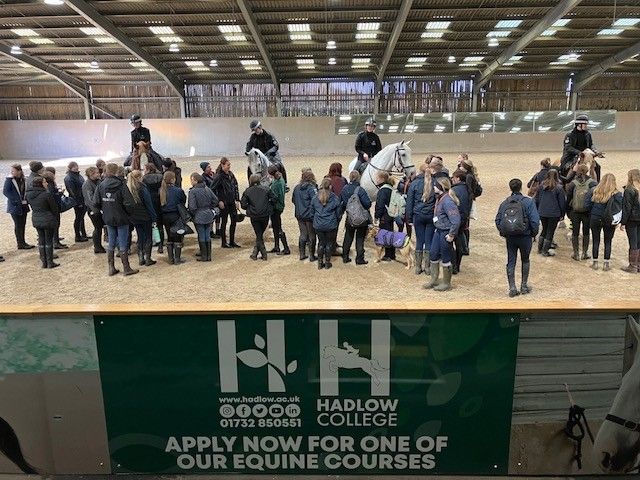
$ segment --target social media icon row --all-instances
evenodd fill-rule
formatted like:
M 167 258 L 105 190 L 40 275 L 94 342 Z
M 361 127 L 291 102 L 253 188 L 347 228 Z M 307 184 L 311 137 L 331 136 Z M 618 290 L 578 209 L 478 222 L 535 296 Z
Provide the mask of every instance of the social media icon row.
M 278 404 L 267 405 L 258 403 L 252 407 L 246 404 L 240 404 L 234 407 L 234 406 L 227 404 L 221 406 L 219 410 L 221 417 L 226 418 L 231 418 L 235 416 L 242 418 L 247 418 L 251 416 L 258 418 L 264 418 L 268 416 L 272 418 L 279 418 L 285 415 L 290 418 L 295 418 L 299 416 L 301 411 L 299 405 L 295 404 L 290 404 L 286 405 Z

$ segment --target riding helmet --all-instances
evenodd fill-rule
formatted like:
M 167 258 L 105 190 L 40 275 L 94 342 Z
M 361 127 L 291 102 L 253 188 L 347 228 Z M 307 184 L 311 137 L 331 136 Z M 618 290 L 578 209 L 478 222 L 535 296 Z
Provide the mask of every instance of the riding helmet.
M 577 124 L 588 124 L 589 122 L 588 116 L 585 114 L 579 114 L 575 119 L 574 123 Z
M 131 116 L 130 121 L 132 125 L 138 122 L 141 122 L 142 120 L 140 115 L 139 114 L 135 114 Z
M 370 125 L 375 127 L 376 126 L 376 122 L 374 118 L 370 118 L 365 122 L 365 126 Z
M 250 129 L 253 131 L 262 126 L 260 121 L 256 119 L 255 119 L 250 122 Z

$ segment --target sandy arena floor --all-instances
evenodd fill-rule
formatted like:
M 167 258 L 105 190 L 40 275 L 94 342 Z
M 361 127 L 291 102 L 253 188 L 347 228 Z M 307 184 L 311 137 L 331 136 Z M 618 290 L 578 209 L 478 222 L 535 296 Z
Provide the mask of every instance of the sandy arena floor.
M 506 248 L 495 228 L 494 219 L 498 205 L 508 193 L 508 181 L 515 176 L 527 181 L 539 167 L 539 160 L 546 156 L 554 157 L 558 154 L 500 154 L 471 155 L 478 169 L 484 193 L 478 201 L 479 218 L 471 223 L 471 255 L 464 258 L 461 273 L 453 278 L 453 291 L 441 293 L 421 289 L 428 277 L 409 272 L 398 262 L 373 264 L 371 251 L 367 251 L 368 266 L 344 265 L 340 258 L 335 258 L 331 270 L 318 271 L 316 264 L 298 261 L 297 240 L 298 230 L 289 193 L 283 218 L 284 228 L 293 247 L 291 256 L 270 256 L 267 262 L 249 260 L 254 238 L 250 223 L 246 220 L 238 226 L 237 240 L 244 249 L 221 249 L 219 242 L 214 240 L 213 263 L 196 262 L 197 239 L 193 234 L 186 238 L 184 255 L 188 262 L 180 266 L 168 265 L 166 255 L 155 255 L 158 265 L 141 268 L 141 273 L 131 277 L 108 277 L 106 255 L 93 255 L 91 242 L 73 245 L 73 211 L 63 214 L 61 234 L 71 249 L 58 251 L 60 267 L 53 270 L 41 270 L 37 250 L 16 251 L 12 220 L 8 214 L 0 215 L 0 251 L 7 259 L 0 267 L 4 288 L 0 289 L 0 304 L 105 303 L 148 303 L 167 302 L 192 303 L 236 301 L 247 302 L 273 301 L 376 300 L 387 298 L 395 303 L 407 300 L 429 302 L 442 299 L 460 301 L 505 299 L 507 290 L 505 270 Z M 627 237 L 617 229 L 614 240 L 611 272 L 594 271 L 589 268 L 590 261 L 577 262 L 570 259 L 571 249 L 566 230 L 558 230 L 556 240 L 559 245 L 556 258 L 544 258 L 534 253 L 530 284 L 535 288 L 532 296 L 512 298 L 515 305 L 520 298 L 531 300 L 594 300 L 600 295 L 605 298 L 631 300 L 637 297 L 637 288 L 640 278 L 620 271 L 627 261 Z M 290 186 L 297 184 L 301 167 L 311 166 L 319 178 L 328 171 L 329 164 L 335 161 L 348 165 L 349 157 L 286 157 Z M 611 152 L 603 162 L 603 173 L 614 172 L 620 188 L 626 181 L 626 171 L 639 166 L 636 152 Z M 232 156 L 232 167 L 241 183 L 241 191 L 246 187 L 246 160 Z M 177 159 L 182 168 L 185 185 L 191 172 L 200 170 L 197 166 L 202 158 Z M 29 216 L 26 241 L 35 245 L 37 237 Z M 12 162 L 4 160 L 0 162 L 0 173 L 4 179 Z M 444 156 L 448 168 L 455 167 L 455 153 Z M 59 166 L 58 181 L 62 183 L 65 167 Z M 424 152 L 414 152 L 416 163 L 424 156 Z M 87 218 L 86 223 L 89 235 L 93 228 Z M 272 247 L 272 236 L 268 235 L 267 247 Z M 0 202 L 3 213 L 6 203 L 3 196 Z M 341 244 L 343 233 L 342 228 L 337 236 Z M 206 159 L 215 164 L 218 159 Z M 135 254 L 132 263 L 138 265 Z

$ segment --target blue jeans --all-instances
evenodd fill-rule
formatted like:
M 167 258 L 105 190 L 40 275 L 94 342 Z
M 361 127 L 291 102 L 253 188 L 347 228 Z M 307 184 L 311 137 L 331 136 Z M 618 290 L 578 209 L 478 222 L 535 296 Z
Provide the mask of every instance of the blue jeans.
M 116 226 L 111 226 L 107 225 L 108 239 L 108 248 L 106 249 L 113 251 L 117 245 L 121 252 L 126 252 L 128 249 L 129 229 L 129 225 Z
M 515 269 L 517 260 L 518 252 L 520 253 L 521 261 L 523 263 L 528 263 L 530 254 L 532 247 L 532 237 L 528 236 L 511 236 L 506 237 L 507 255 L 508 253 L 507 265 L 507 272 L 515 272 Z
M 429 257 L 431 262 L 442 261 L 443 268 L 444 267 L 450 266 L 453 256 L 452 242 L 447 242 L 446 237 L 449 231 L 441 230 L 436 230 L 433 237 L 430 249 L 430 253 Z
M 209 242 L 211 239 L 211 234 L 212 224 L 195 224 L 199 242 Z
M 433 217 L 425 217 L 416 215 L 414 218 L 414 226 L 416 234 L 416 251 L 427 251 L 430 249 L 435 229 L 433 222 Z

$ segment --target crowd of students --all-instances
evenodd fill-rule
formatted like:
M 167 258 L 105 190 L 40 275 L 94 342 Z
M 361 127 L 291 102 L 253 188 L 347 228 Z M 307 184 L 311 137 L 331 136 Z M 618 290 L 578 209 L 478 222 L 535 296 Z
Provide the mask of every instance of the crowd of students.
M 181 171 L 174 162 L 166 162 L 161 173 L 151 161 L 143 168 L 133 160 L 134 169 L 100 161 L 80 175 L 77 163 L 69 163 L 64 182 L 68 196 L 56 183 L 55 170 L 36 161 L 29 163 L 30 174 L 25 176 L 20 165 L 14 165 L 4 187 L 19 249 L 35 248 L 24 240 L 27 215 L 32 210 L 32 223 L 38 234 L 38 248 L 43 269 L 58 267 L 56 250 L 68 248 L 59 236 L 61 212 L 73 209 L 75 241 L 81 243 L 92 240 L 94 254 L 107 253 L 108 275 L 118 274 L 114 259 L 120 257 L 125 276 L 140 272 L 128 263 L 134 230 L 140 267 L 157 264 L 152 255 L 154 243 L 174 266 L 185 262 L 182 253 L 185 234 L 192 233 L 188 222 L 193 222 L 199 246 L 198 261 L 212 262 L 212 238 L 221 238 L 221 248 L 241 248 L 235 241 L 237 223 L 248 216 L 256 238 L 250 258 L 268 260 L 268 254 L 289 255 L 291 251 L 281 222 L 286 203 L 284 179 L 276 167 L 269 168 L 270 185 L 262 185 L 260 175 L 251 175 L 248 188 L 241 194 L 229 160 L 223 157 L 215 170 L 208 161 L 200 164 L 202 172 L 190 174 L 188 194 L 180 186 Z M 469 253 L 470 219 L 474 217 L 474 202 L 482 193 L 477 171 L 466 154 L 459 155 L 456 170 L 449 174 L 441 157 L 429 155 L 412 177 L 397 179 L 384 171 L 377 172 L 378 191 L 374 204 L 359 183 L 360 173 L 354 170 L 346 180 L 340 163 L 334 163 L 319 183 L 310 167 L 304 169 L 291 197 L 299 230 L 298 243 L 299 259 L 316 262 L 319 269 L 332 269 L 332 258 L 338 253 L 338 228 L 344 218 L 344 234 L 341 254 L 343 263 L 351 263 L 351 248 L 355 240 L 355 265 L 366 265 L 365 239 L 373 221 L 389 236 L 377 235 L 375 240 L 386 247 L 383 261 L 394 260 L 399 237 L 415 236 L 415 274 L 425 273 L 431 277 L 424 287 L 443 292 L 451 288 L 452 275 L 459 273 L 463 257 Z M 618 223 L 629 238 L 629 265 L 622 269 L 633 274 L 639 271 L 640 237 L 640 171 L 631 170 L 623 193 L 618 190 L 615 177 L 607 172 L 598 183 L 584 163 L 576 162 L 568 176 L 562 176 L 547 158 L 541 162 L 541 169 L 529 183 L 531 197 L 522 195 L 522 182 L 515 178 L 509 183 L 511 194 L 499 207 L 495 223 L 507 246 L 507 276 L 510 296 L 529 293 L 530 251 L 537 236 L 538 253 L 548 258 L 555 255 L 554 235 L 559 222 L 566 216 L 571 220 L 573 255 L 575 261 L 592 259 L 591 267 L 597 270 L 602 236 L 604 245 L 603 271 L 610 270 L 611 244 Z M 516 289 L 515 270 L 518 253 L 522 263 L 521 287 Z M 271 224 L 275 245 L 268 252 L 264 236 Z M 86 213 L 95 229 L 90 239 L 84 227 Z M 103 248 L 103 228 L 107 245 Z

